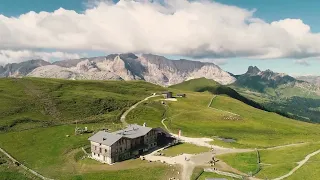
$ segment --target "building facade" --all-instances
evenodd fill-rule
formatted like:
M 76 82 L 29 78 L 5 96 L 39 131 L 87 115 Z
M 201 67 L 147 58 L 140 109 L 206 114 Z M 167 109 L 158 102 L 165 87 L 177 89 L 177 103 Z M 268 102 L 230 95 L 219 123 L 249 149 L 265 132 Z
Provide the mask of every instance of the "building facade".
M 164 92 L 162 94 L 165 99 L 172 98 L 173 98 L 173 93 L 168 91 Z
M 163 141 L 166 138 L 171 138 L 170 134 L 166 132 L 160 128 L 152 128 L 138 125 L 134 124 L 135 125 L 130 125 L 125 129 L 118 131 L 110 133 L 105 131 L 100 131 L 89 138 L 91 145 L 91 153 L 92 158 L 104 163 L 112 164 L 116 162 L 125 160 L 133 157 L 138 156 L 158 146 L 158 143 Z

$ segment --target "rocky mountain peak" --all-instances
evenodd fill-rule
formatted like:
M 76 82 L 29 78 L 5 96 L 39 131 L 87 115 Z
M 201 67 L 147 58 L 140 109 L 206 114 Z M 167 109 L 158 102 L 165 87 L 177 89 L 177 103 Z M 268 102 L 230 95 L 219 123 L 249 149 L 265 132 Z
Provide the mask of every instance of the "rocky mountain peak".
M 23 76 L 25 75 L 33 77 L 59 78 L 66 79 L 83 79 L 106 80 L 112 79 L 131 80 L 145 80 L 145 81 L 164 86 L 168 86 L 180 83 L 186 80 L 204 77 L 208 79 L 214 80 L 222 84 L 232 84 L 236 79 L 228 73 L 224 71 L 218 66 L 212 63 L 206 63 L 198 61 L 193 61 L 181 59 L 182 60 L 171 60 L 165 57 L 151 54 L 146 54 L 139 56 L 132 53 L 126 53 L 124 54 L 113 54 L 106 56 L 59 61 L 52 64 L 44 64 L 38 63 L 30 68 L 30 64 L 35 64 L 30 62 L 25 66 L 20 66 L 14 69 L 24 70 L 21 72 L 16 73 Z M 8 77 L 18 70 L 14 70 L 9 73 L 0 73 L 4 77 Z M 14 64 L 9 64 L 6 66 L 17 66 Z
M 254 75 L 258 75 L 261 71 L 257 66 L 249 66 L 247 72 L 244 74 Z
M 46 66 L 52 64 L 49 62 L 45 61 L 41 59 L 35 59 L 37 60 L 33 60 L 25 61 L 20 63 L 16 63 L 8 64 L 1 68 L 0 69 L 0 77 L 18 77 L 27 75 L 28 73 L 37 68 L 42 66 Z

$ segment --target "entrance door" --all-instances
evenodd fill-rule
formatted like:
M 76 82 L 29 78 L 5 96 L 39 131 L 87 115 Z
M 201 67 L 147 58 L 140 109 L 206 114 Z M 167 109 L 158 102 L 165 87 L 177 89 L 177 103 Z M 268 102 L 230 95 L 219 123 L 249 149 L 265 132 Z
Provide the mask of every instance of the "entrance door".
M 139 155 L 143 154 L 143 149 L 142 149 L 140 150 L 139 151 Z

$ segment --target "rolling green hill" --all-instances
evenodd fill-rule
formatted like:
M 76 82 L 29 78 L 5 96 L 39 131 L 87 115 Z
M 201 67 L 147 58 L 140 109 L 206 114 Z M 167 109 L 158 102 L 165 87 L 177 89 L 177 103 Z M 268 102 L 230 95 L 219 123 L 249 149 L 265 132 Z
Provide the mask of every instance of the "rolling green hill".
M 28 167 L 47 177 L 58 179 L 126 179 L 131 178 L 148 180 L 155 179 L 167 179 L 174 176 L 173 168 L 159 163 L 150 163 L 139 160 L 140 159 L 128 161 L 111 166 L 99 163 L 93 160 L 87 159 L 81 160 L 84 154 L 80 147 L 87 147 L 89 144 L 87 138 L 93 134 L 74 135 L 74 130 L 76 126 L 75 121 L 78 122 L 77 126 L 82 128 L 86 127 L 90 130 L 96 131 L 105 128 L 112 130 L 119 129 L 122 125 L 120 122 L 120 115 L 130 106 L 155 92 L 160 92 L 164 90 L 162 87 L 141 81 L 77 81 L 53 79 L 24 78 L 19 79 L 2 78 L 0 82 L 0 147 L 7 151 L 8 153 Z M 0 153 L 0 179 L 30 179 L 19 168 L 6 162 L 1 164 L 2 155 Z
M 265 110 L 264 107 L 257 103 L 241 95 L 231 88 L 227 86 L 222 85 L 212 80 L 204 78 L 200 78 L 198 79 L 194 79 L 187 81 L 181 83 L 176 85 L 170 86 L 170 88 L 183 90 L 197 92 L 203 92 L 207 91 L 213 94 L 221 95 L 223 94 L 243 102 L 252 106 L 256 108 Z
M 137 159 L 118 163 L 112 166 L 102 164 L 89 159 L 82 160 L 83 153 L 80 147 L 85 147 L 89 144 L 87 138 L 92 134 L 74 135 L 75 124 L 76 119 L 79 127 L 87 127 L 91 130 L 97 130 L 102 128 L 115 129 L 121 127 L 119 119 L 124 110 L 153 93 L 165 90 L 164 88 L 141 81 L 74 81 L 51 79 L 21 78 L 23 79 L 0 79 L 0 146 L 21 162 L 47 177 L 58 179 L 126 179 L 130 178 L 143 179 L 168 179 L 178 173 L 169 166 L 159 163 L 150 163 Z M 195 79 L 166 89 L 178 93 L 187 93 L 186 98 L 176 98 L 177 101 L 166 101 L 159 97 L 152 98 L 133 109 L 127 116 L 126 122 L 142 124 L 146 122 L 149 127 L 164 127 L 160 120 L 164 119 L 169 130 L 175 133 L 182 129 L 182 135 L 193 137 L 209 137 L 214 139 L 213 144 L 228 147 L 262 148 L 301 142 L 320 142 L 320 125 L 296 121 L 271 112 L 267 112 L 253 107 L 246 101 L 250 101 L 228 87 L 220 85 L 213 81 L 202 79 Z M 23 176 L 19 171 L 14 168 L 3 166 L 0 170 L 0 177 Z M 178 147 L 172 150 L 175 154 L 185 147 Z M 232 139 L 229 143 L 223 139 Z
M 261 110 L 253 107 L 237 99 L 230 97 L 228 93 L 215 91 L 210 91 L 210 85 L 217 89 L 215 86 L 220 86 L 213 81 L 204 79 L 195 79 L 170 87 L 174 94 L 179 93 L 186 93 L 187 98 L 177 98 L 177 101 L 166 101 L 166 106 L 161 105 L 160 99 L 154 99 L 144 103 L 129 113 L 126 120 L 131 123 L 137 123 L 141 124 L 145 122 L 149 125 L 155 127 L 162 126 L 161 120 L 166 118 L 165 123 L 172 132 L 177 133 L 180 128 L 183 135 L 198 137 L 210 137 L 215 139 L 214 144 L 231 147 L 267 147 L 300 142 L 320 141 L 320 126 L 312 124 L 301 122 L 281 116 L 275 113 Z M 220 138 L 232 138 L 234 142 L 225 142 Z M 216 96 L 208 108 L 208 105 L 211 101 L 213 94 Z M 201 92 L 209 89 L 210 92 Z
M 55 125 L 78 122 L 79 123 L 102 122 L 117 122 L 120 116 L 124 110 L 140 100 L 154 92 L 163 91 L 162 87 L 141 81 L 132 81 L 128 82 L 122 81 L 76 81 L 52 79 L 25 78 L 19 79 L 12 79 L 2 78 L 0 81 L 0 131 L 28 129 L 34 127 L 45 127 Z

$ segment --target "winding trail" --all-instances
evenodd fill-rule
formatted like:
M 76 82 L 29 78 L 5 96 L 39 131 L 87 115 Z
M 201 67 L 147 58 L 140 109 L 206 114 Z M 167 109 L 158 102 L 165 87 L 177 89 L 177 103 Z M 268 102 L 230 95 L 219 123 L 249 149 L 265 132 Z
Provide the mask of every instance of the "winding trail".
M 212 156 L 224 154 L 234 153 L 251 152 L 256 150 L 254 149 L 245 149 L 227 148 L 214 145 L 208 143 L 214 140 L 210 138 L 195 138 L 180 136 L 171 132 L 165 123 L 168 118 L 163 118 L 161 122 L 164 128 L 174 137 L 186 143 L 193 144 L 199 146 L 207 147 L 212 149 L 212 151 L 194 155 L 195 154 L 183 154 L 173 157 L 157 156 L 154 154 L 164 149 L 162 148 L 158 150 L 144 156 L 143 156 L 146 160 L 153 161 L 159 161 L 165 163 L 174 165 L 178 164 L 182 166 L 182 172 L 181 174 L 182 180 L 188 180 L 192 177 L 193 170 L 196 166 L 200 166 L 207 165 L 210 160 L 211 160 Z M 320 153 L 320 150 L 312 153 L 306 156 L 305 159 L 299 162 L 297 167 L 293 169 L 287 174 L 283 176 L 273 179 L 274 180 L 282 180 L 290 176 L 307 162 L 311 157 L 316 155 Z M 128 125 L 125 119 L 128 113 L 135 108 L 140 104 L 145 101 L 153 97 L 156 97 L 160 95 L 154 95 L 148 97 L 132 106 L 122 115 L 120 120 L 124 125 Z M 258 150 L 269 150 L 281 148 L 301 145 L 307 143 L 294 143 L 296 144 L 291 144 L 272 147 L 268 148 L 260 149 Z M 212 103 L 216 95 L 209 101 L 208 107 L 213 109 L 237 116 L 241 116 L 240 115 L 230 112 L 210 107 Z M 251 177 L 247 177 L 251 180 L 260 180 L 259 178 Z
M 208 108 L 214 109 L 214 110 L 223 112 L 229 114 L 236 116 L 240 116 L 239 117 L 241 116 L 235 113 L 223 110 L 212 107 L 211 106 L 213 101 L 217 96 L 218 95 L 214 95 L 212 99 L 210 101 L 208 105 Z
M 270 150 L 283 148 L 288 147 L 297 146 L 302 145 L 309 144 L 309 142 L 305 142 L 301 143 L 296 143 L 284 145 L 281 145 L 273 147 L 258 149 L 259 150 Z
M 209 165 L 208 164 L 208 163 L 211 159 L 213 155 L 218 155 L 231 153 L 235 153 L 250 152 L 254 151 L 254 149 L 244 149 L 226 148 L 210 144 L 209 142 L 213 141 L 213 139 L 209 138 L 194 138 L 182 136 L 178 136 L 178 135 L 170 132 L 170 131 L 164 122 L 166 118 L 161 120 L 161 123 L 170 134 L 181 141 L 199 146 L 207 147 L 212 149 L 212 152 L 208 152 L 195 155 L 185 154 L 184 154 L 174 157 L 153 156 L 152 154 L 148 156 L 146 156 L 146 159 L 153 161 L 158 161 L 165 162 L 171 164 L 179 164 L 183 167 L 182 169 L 182 173 L 181 175 L 183 180 L 189 180 L 192 175 L 193 171 L 193 169 L 197 166 Z M 186 161 L 185 158 L 190 159 L 190 161 Z
M 154 95 L 147 97 L 144 99 L 138 102 L 132 106 L 121 115 L 120 121 L 121 121 L 123 125 L 128 126 L 128 124 L 125 119 L 129 112 L 133 110 L 135 108 L 140 104 L 150 99 L 151 98 L 161 96 L 159 95 Z
M 287 174 L 277 178 L 273 179 L 274 180 L 281 180 L 286 178 L 290 176 L 295 172 L 306 163 L 307 163 L 308 160 L 312 157 L 320 153 L 320 150 L 319 150 L 317 151 L 316 151 L 306 156 L 305 159 L 299 162 L 298 161 L 298 166 L 297 166 L 288 173 Z
M 167 119 L 165 118 L 166 119 L 162 119 L 161 123 L 170 134 L 174 137 L 186 143 L 194 144 L 194 145 L 206 147 L 213 149 L 214 149 L 216 155 L 219 154 L 233 153 L 250 152 L 255 150 L 253 149 L 245 149 L 227 148 L 215 145 L 210 144 L 209 142 L 214 141 L 213 139 L 209 138 L 193 138 L 184 136 L 180 136 L 171 132 L 167 127 L 165 123 L 163 122 Z
M 20 164 L 19 165 L 19 167 L 21 167 L 27 171 L 41 179 L 46 180 L 54 180 L 46 177 L 45 177 L 37 172 L 27 167 L 18 161 L 6 152 L 4 149 L 0 148 L 0 152 L 1 152 L 11 160 L 12 162 Z

